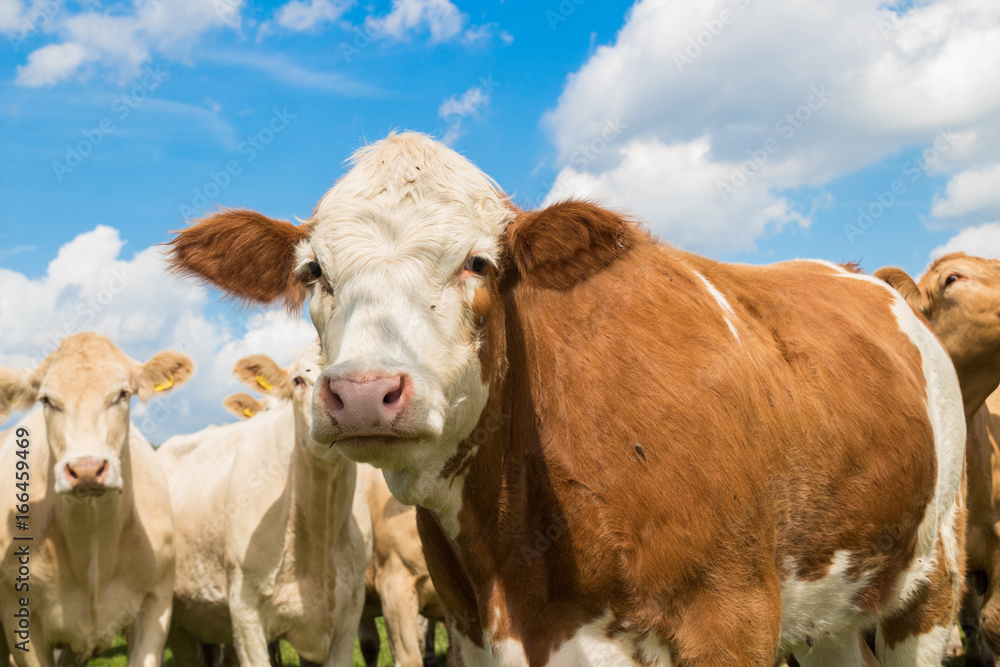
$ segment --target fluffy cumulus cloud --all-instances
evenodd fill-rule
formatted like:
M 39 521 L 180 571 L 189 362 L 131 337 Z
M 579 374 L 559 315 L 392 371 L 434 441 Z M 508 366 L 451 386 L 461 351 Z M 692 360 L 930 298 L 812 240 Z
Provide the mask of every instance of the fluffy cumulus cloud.
M 496 29 L 494 24 L 478 25 L 470 25 L 466 14 L 462 12 L 449 0 L 393 0 L 390 13 L 383 16 L 370 16 L 366 21 L 366 31 L 373 36 L 400 41 L 406 40 L 415 34 L 428 33 L 431 42 L 442 42 L 454 40 L 474 42 L 490 38 Z M 511 41 L 510 34 L 500 31 L 500 36 L 506 42 Z
M 33 368 L 58 347 L 62 338 L 89 330 L 105 335 L 140 363 L 162 349 L 176 349 L 192 356 L 199 367 L 194 379 L 178 390 L 143 404 L 133 399 L 133 419 L 154 443 L 174 434 L 194 431 L 229 418 L 220 403 L 223 397 L 242 388 L 230 374 L 236 360 L 250 354 L 269 354 L 280 364 L 289 364 L 298 349 L 316 336 L 307 320 L 274 312 L 243 314 L 230 318 L 206 314 L 213 297 L 202 287 L 179 281 L 166 273 L 161 247 L 146 248 L 125 259 L 125 243 L 116 229 L 103 225 L 78 236 L 61 247 L 42 277 L 33 278 L 0 267 L 0 340 L 5 341 L 0 354 L 0 366 Z
M 1000 5 L 990 0 L 932 0 L 894 9 L 879 0 L 848 0 L 836 3 L 802 3 L 795 0 L 713 0 L 702 3 L 639 0 L 612 45 L 598 48 L 580 70 L 570 76 L 557 104 L 542 121 L 555 143 L 558 176 L 548 201 L 577 193 L 605 199 L 648 220 L 664 237 L 703 251 L 748 250 L 760 236 L 788 225 L 808 225 L 814 202 L 792 201 L 790 191 L 800 187 L 817 188 L 909 146 L 929 146 L 943 135 L 951 141 L 928 171 L 951 173 L 986 167 L 1000 145 L 1000 89 L 994 82 L 1000 59 Z M 940 202 L 942 216 L 957 208 L 987 203 L 971 176 Z
M 238 28 L 243 0 L 135 0 L 129 10 L 90 8 L 71 14 L 66 10 L 55 12 L 44 28 L 55 33 L 59 40 L 28 53 L 27 62 L 17 68 L 16 84 L 28 87 L 51 86 L 88 72 L 91 67 L 102 66 L 117 70 L 123 79 L 135 78 L 155 53 L 180 56 L 194 44 L 199 37 L 213 28 Z M 0 28 L 8 12 L 0 8 Z M 0 0 L 8 4 L 12 0 Z
M 307 2 L 302 0 L 292 0 L 280 8 L 276 17 L 277 24 L 284 28 L 294 31 L 305 31 L 321 27 L 337 20 L 354 4 L 352 0 L 311 0 Z
M 964 252 L 971 255 L 1000 259 L 1000 223 L 994 222 L 964 229 L 957 234 L 944 244 L 934 249 L 929 256 L 931 260 L 953 252 Z
M 460 96 L 451 96 L 442 103 L 439 109 L 439 117 L 447 123 L 442 140 L 446 143 L 453 143 L 464 131 L 464 123 L 466 119 L 479 117 L 482 110 L 489 105 L 491 98 L 491 83 L 485 80 L 481 86 L 473 86 Z
M 950 179 L 942 196 L 936 199 L 931 211 L 932 215 L 939 219 L 948 219 L 965 220 L 977 217 L 993 218 L 1000 214 L 1000 164 L 994 164 L 981 168 L 975 168 L 963 171 L 955 175 Z

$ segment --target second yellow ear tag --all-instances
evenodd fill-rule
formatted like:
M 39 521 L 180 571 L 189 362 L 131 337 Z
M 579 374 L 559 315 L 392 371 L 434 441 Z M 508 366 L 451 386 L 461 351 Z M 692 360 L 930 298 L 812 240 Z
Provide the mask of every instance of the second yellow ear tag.
M 263 375 L 256 375 L 256 380 L 259 386 L 263 388 L 264 390 L 269 391 L 273 388 L 271 384 Z
M 173 385 L 173 380 L 172 375 L 165 380 L 155 385 L 154 389 L 158 392 L 163 390 L 170 389 Z
M 255 412 L 248 407 L 244 407 L 243 410 L 243 414 L 247 417 L 249 418 L 254 416 Z

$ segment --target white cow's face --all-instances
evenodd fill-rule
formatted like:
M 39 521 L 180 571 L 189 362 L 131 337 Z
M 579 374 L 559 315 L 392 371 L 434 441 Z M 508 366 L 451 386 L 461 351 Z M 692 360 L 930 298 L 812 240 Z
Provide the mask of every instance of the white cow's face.
M 53 462 L 54 486 L 57 493 L 71 493 L 78 496 L 100 495 L 109 490 L 120 489 L 123 483 L 122 456 L 129 437 L 130 397 L 136 393 L 144 400 L 154 393 L 165 391 L 186 381 L 193 374 L 193 364 L 188 357 L 172 352 L 159 353 L 145 365 L 134 362 L 104 337 L 86 333 L 70 337 L 33 372 L 15 372 L 0 368 L 0 390 L 15 407 L 26 407 L 36 400 L 43 404 L 48 444 Z
M 350 458 L 382 467 L 397 497 L 415 501 L 424 496 L 461 440 L 472 431 L 489 395 L 478 356 L 480 326 L 473 303 L 489 290 L 500 260 L 499 238 L 512 213 L 489 180 L 458 155 L 436 144 L 402 144 L 391 160 L 382 155 L 393 145 L 362 154 L 356 167 L 320 203 L 311 221 L 312 233 L 300 248 L 297 272 L 310 286 L 310 315 L 320 337 L 324 364 L 313 394 L 313 437 L 321 443 L 332 443 Z

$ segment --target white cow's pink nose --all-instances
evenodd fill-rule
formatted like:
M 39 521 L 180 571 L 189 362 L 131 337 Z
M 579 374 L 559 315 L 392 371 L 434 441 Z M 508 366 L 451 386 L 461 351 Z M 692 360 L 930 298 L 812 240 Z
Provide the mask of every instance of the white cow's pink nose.
M 71 489 L 75 491 L 80 490 L 99 490 L 105 488 L 110 472 L 109 462 L 105 459 L 98 459 L 91 457 L 80 457 L 67 463 L 65 467 L 65 473 Z
M 390 426 L 408 405 L 410 392 L 407 391 L 407 382 L 403 375 L 391 376 L 333 377 L 321 387 L 322 401 L 327 412 L 341 431 L 364 433 L 370 430 L 380 431 Z

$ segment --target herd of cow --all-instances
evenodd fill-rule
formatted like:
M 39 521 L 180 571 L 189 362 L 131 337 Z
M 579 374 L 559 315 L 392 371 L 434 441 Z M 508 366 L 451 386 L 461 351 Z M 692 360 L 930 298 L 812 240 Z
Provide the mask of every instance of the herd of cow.
M 1000 370 L 1000 262 L 958 254 L 938 259 L 917 283 L 898 268 L 873 273 L 817 260 L 760 266 L 722 264 L 658 242 L 633 221 L 589 203 L 568 201 L 535 211 L 519 210 L 491 179 L 451 149 L 423 135 L 401 132 L 356 152 L 350 169 L 299 226 L 246 210 L 222 210 L 177 233 L 168 250 L 172 270 L 204 280 L 245 304 L 307 305 L 319 337 L 285 369 L 260 354 L 240 360 L 234 373 L 264 399 L 241 394 L 225 401 L 242 421 L 171 438 L 154 450 L 129 420 L 130 400 L 174 391 L 195 373 L 189 357 L 167 350 L 140 364 L 99 335 L 70 336 L 34 370 L 0 369 L 0 417 L 41 404 L 0 435 L 0 626 L 0 663 L 43 667 L 99 654 L 124 630 L 130 666 L 157 667 L 168 642 L 178 665 L 272 665 L 277 639 L 288 640 L 306 665 L 349 666 L 358 631 L 371 665 L 375 615 L 383 615 L 396 665 L 421 665 L 439 617 L 451 637 L 450 664 L 474 666 L 777 665 L 940 665 L 960 617 L 970 664 L 989 664 L 1000 647 L 1000 404 Z

